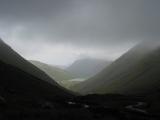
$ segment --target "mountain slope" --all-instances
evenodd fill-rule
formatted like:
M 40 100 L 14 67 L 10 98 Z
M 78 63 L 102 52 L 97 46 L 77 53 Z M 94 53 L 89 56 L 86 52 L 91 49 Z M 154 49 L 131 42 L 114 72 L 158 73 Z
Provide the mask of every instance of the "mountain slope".
M 75 61 L 72 65 L 67 68 L 67 72 L 68 71 L 73 74 L 77 77 L 82 78 L 89 78 L 95 75 L 99 72 L 101 71 L 112 62 L 109 61 L 101 60 L 100 59 L 86 58 L 87 59 L 82 59 Z
M 67 92 L 65 92 L 56 86 L 51 84 L 36 77 L 23 71 L 22 70 L 10 65 L 0 61 L 0 78 L 1 76 L 0 85 L 0 95 L 4 97 L 7 101 L 19 99 L 29 99 L 33 100 L 46 99 L 52 99 L 56 96 L 63 97 L 68 96 Z
M 31 82 L 32 82 L 39 87 L 39 89 L 34 90 L 36 91 L 38 90 L 41 91 L 47 91 L 45 90 L 50 89 L 50 93 L 53 92 L 52 95 L 58 95 L 62 96 L 67 95 L 65 96 L 71 95 L 71 93 L 65 89 L 59 86 L 56 82 L 43 72 L 39 69 L 30 63 L 15 52 L 7 45 L 1 40 L 0 41 L 0 59 L 2 68 L 0 69 L 4 70 L 3 69 L 7 71 L 3 74 L 7 75 L 5 76 L 1 73 L 0 73 L 2 77 L 1 78 L 1 82 L 4 82 L 5 78 L 8 85 L 12 84 L 10 83 L 11 79 L 16 84 L 25 88 L 26 87 L 30 88 L 28 89 L 34 89 L 28 84 Z M 13 73 L 10 72 L 12 71 L 8 71 L 7 67 L 8 68 L 11 68 L 7 66 L 11 66 L 15 68 L 16 69 L 23 71 L 27 75 L 23 74 L 17 74 L 16 72 L 14 77 L 9 77 L 11 76 L 9 75 L 13 76 L 11 75 L 16 71 L 12 70 Z M 28 83 L 25 87 L 25 84 L 20 84 L 24 82 L 28 82 Z M 6 64 L 7 68 L 4 67 L 3 68 L 3 63 Z M 31 81 L 29 78 L 31 78 L 31 80 L 33 76 L 35 80 Z M 41 85 L 42 89 L 43 90 L 40 90 L 40 87 L 40 86 L 37 85 Z M 26 75 L 31 76 L 27 78 L 24 76 L 28 76 Z M 44 83 L 44 86 L 42 86 L 42 83 Z M 29 81 L 24 81 L 27 80 Z M 45 89 L 42 88 L 44 87 Z M 63 93 L 62 95 L 60 94 Z
M 44 71 L 45 73 L 58 82 L 62 81 L 63 80 L 69 80 L 74 78 L 69 72 L 60 68 L 50 65 L 43 63 L 38 61 L 30 60 L 31 63 L 36 66 L 40 69 Z
M 160 42 L 145 42 L 147 43 L 142 43 L 133 48 L 117 60 L 114 62 L 108 67 L 96 76 L 75 86 L 74 87 L 75 90 L 80 92 L 84 94 L 93 93 L 111 93 L 132 94 L 143 94 L 158 90 L 160 85 Z
M 10 47 L 7 45 L 1 40 L 0 41 L 0 60 L 6 63 L 14 66 L 20 69 L 21 69 L 26 72 L 41 79 L 45 80 L 51 83 L 52 84 L 58 84 L 55 82 L 49 77 L 47 76 L 49 75 L 47 75 L 39 69 L 26 60 L 18 54 Z

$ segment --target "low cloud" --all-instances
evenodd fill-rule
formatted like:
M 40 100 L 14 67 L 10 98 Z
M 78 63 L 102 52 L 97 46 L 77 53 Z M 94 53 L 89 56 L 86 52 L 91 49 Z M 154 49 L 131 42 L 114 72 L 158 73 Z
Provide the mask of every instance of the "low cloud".
M 66 64 L 70 63 L 75 60 L 79 56 L 94 56 L 100 58 L 115 59 L 125 52 L 127 50 L 139 42 L 147 40 L 153 41 L 154 40 L 159 40 L 160 36 L 160 23 L 159 25 L 160 17 L 160 7 L 159 9 L 160 1 L 158 0 L 97 0 L 30 0 L 11 0 L 13 1 L 5 0 L 0 0 L 0 12 L 1 16 L 0 23 L 0 36 L 17 51 L 22 55 L 29 59 L 38 59 L 46 62 L 60 64 Z M 44 49 L 39 49 L 45 47 L 43 46 L 48 46 Z M 60 60 L 63 62 L 54 62 Z

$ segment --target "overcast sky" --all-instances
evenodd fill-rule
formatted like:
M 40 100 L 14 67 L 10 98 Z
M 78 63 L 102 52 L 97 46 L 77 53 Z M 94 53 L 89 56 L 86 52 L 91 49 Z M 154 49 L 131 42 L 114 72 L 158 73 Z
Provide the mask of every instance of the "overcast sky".
M 10 45 L 19 53 L 23 56 L 28 59 L 32 59 L 58 65 L 66 65 L 70 64 L 75 60 L 82 57 L 87 57 L 85 56 L 114 60 L 133 46 L 139 42 L 143 40 L 159 40 L 160 36 L 160 0 L 0 0 L 0 36 L 4 41 Z

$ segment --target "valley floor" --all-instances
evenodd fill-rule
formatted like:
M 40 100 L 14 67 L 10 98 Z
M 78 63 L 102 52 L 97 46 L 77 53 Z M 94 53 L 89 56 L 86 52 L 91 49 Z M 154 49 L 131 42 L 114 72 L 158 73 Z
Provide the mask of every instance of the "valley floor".
M 27 106 L 24 104 L 17 106 L 12 104 L 10 105 L 6 103 L 3 99 L 1 99 L 0 110 L 0 119 L 5 120 L 10 120 L 14 119 L 19 120 L 159 120 L 160 118 L 160 113 L 159 115 L 160 109 L 160 102 L 158 102 L 156 98 L 156 100 L 149 100 L 148 98 L 142 97 L 124 96 L 111 94 L 113 95 L 93 95 L 81 96 L 66 100 L 62 101 L 64 100 L 49 102 L 45 101 L 45 102 L 38 105 L 31 105 Z

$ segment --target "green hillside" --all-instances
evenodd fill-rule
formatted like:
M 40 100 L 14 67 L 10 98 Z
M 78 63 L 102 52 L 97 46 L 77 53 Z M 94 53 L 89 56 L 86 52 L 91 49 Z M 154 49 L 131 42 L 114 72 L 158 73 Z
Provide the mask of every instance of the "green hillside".
M 100 94 L 107 93 L 111 93 L 132 94 L 143 94 L 158 90 L 160 85 L 160 46 L 159 42 L 145 42 L 147 43 L 142 43 L 136 46 L 129 51 L 114 62 L 108 67 L 96 76 L 79 84 L 74 86 L 72 89 L 79 92 L 83 94 L 96 93 L 102 93 Z
M 74 78 L 76 79 L 66 80 L 60 81 L 59 84 L 70 90 L 72 90 L 72 87 L 86 80 L 87 79 L 78 78 Z
M 53 95 L 58 95 L 59 93 L 59 92 L 64 94 L 61 96 L 67 95 L 71 93 L 72 92 L 68 91 L 59 85 L 50 77 L 45 73 L 33 65 L 22 57 L 17 53 L 10 47 L 1 40 L 0 41 L 0 59 L 2 67 L 1 66 L 2 73 L 4 69 L 5 70 L 4 73 L 6 76 L 1 77 L 1 82 L 7 82 L 5 83 L 9 85 L 13 82 L 10 83 L 10 82 L 12 79 L 14 83 L 15 81 L 15 85 L 23 86 L 21 87 L 23 88 L 28 87 L 29 90 L 30 89 L 35 89 L 29 86 L 29 81 L 31 82 L 30 80 L 26 81 L 24 80 L 27 80 L 27 77 L 24 77 L 28 75 L 28 79 L 34 77 L 33 83 L 30 84 L 36 84 L 35 86 L 40 87 L 36 89 L 38 90 L 42 87 L 42 89 L 48 89 L 52 88 L 52 91 L 51 89 Z M 15 76 L 11 77 L 10 76 L 11 72 L 14 76 L 14 73 L 16 70 L 14 71 L 11 69 L 13 72 L 7 70 L 11 67 L 10 66 L 17 70 L 17 71 L 20 71 L 27 74 L 22 75 L 17 73 L 15 73 Z M 28 82 L 26 85 L 26 87 L 20 84 L 24 82 Z M 38 86 L 38 85 L 42 85 L 43 82 L 44 84 L 44 86 Z M 5 65 L 3 67 L 3 63 L 7 65 Z M 3 75 L 1 72 L 1 76 Z M 6 68 L 4 67 L 7 66 Z M 46 87 L 49 86 L 51 87 Z M 6 81 L 5 79 L 6 77 Z M 27 85 L 28 83 L 28 86 Z
M 48 75 L 56 81 L 58 82 L 66 80 L 69 80 L 74 78 L 69 72 L 60 68 L 50 65 L 37 61 L 31 60 L 30 62 L 34 65 L 38 67 L 38 68 L 42 70 Z
M 54 84 L 58 85 L 56 82 L 45 73 L 36 67 L 26 60 L 12 49 L 11 47 L 7 45 L 1 40 L 0 41 L 0 59 L 1 61 L 11 65 L 20 69 L 36 77 L 44 80 L 54 85 L 56 85 Z

